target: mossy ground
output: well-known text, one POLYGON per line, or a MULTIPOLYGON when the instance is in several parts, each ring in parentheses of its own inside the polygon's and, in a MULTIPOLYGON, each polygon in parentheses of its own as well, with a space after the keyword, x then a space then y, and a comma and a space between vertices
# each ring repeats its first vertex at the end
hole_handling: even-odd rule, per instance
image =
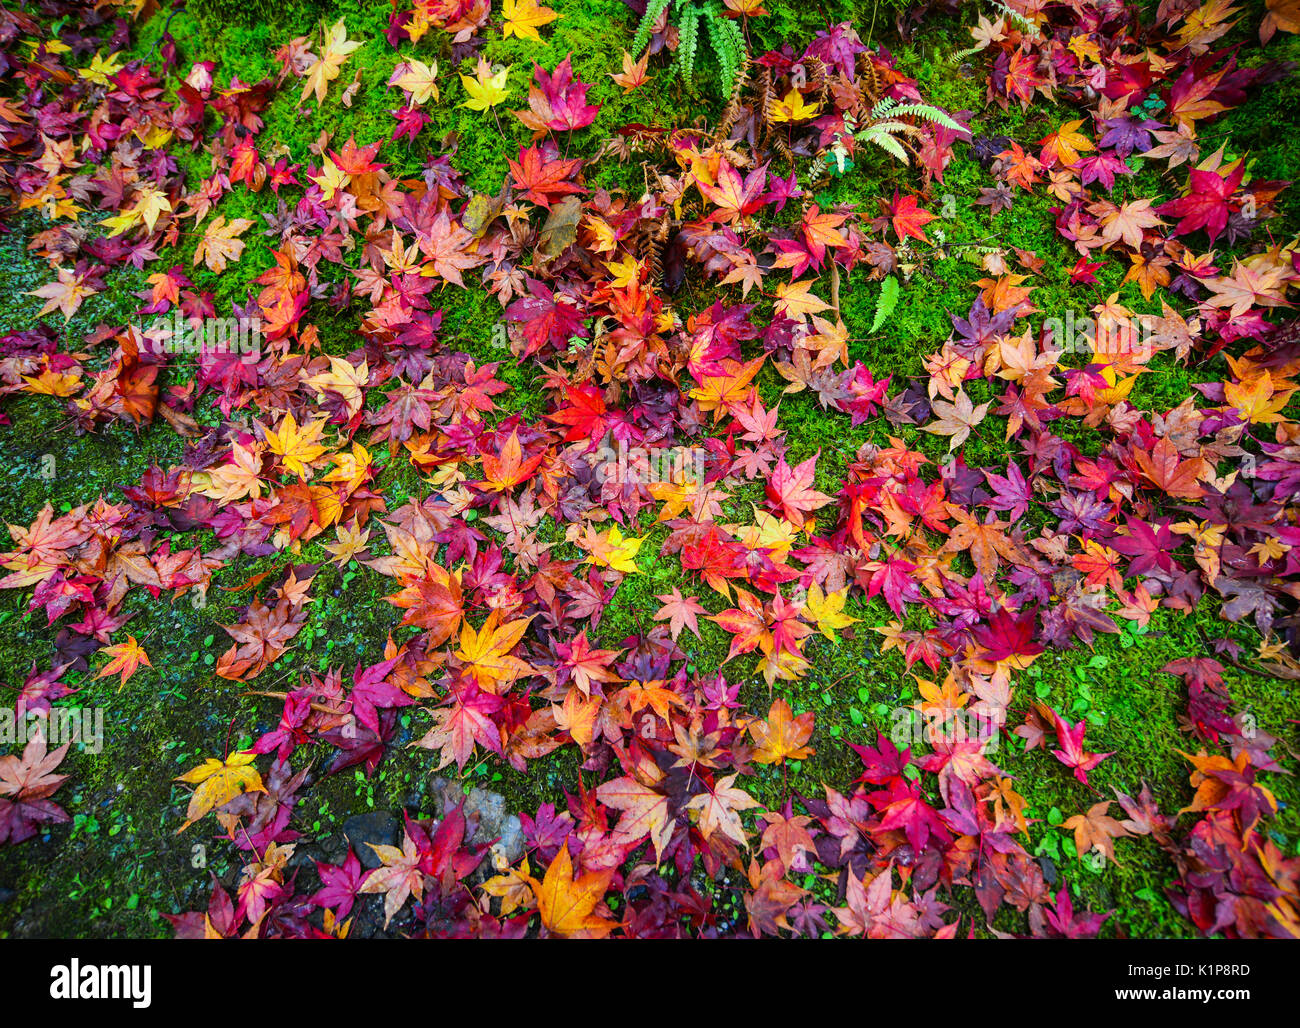
MULTIPOLYGON (((155 663, 119 691, 114 681, 68 674, 83 690, 67 703, 106 709, 103 752, 73 752, 62 768, 74 776, 56 798, 75 818, 22 846, 0 848, 0 886, 14 891, 0 906, 0 935, 167 935, 161 915, 205 904, 209 869, 224 875, 236 854, 204 822, 177 836, 188 794, 172 779, 209 756, 246 743, 276 722, 280 705, 210 671, 247 594, 213 588, 203 609, 132 594, 130 631, 144 642, 155 663)), ((1093 910, 1118 909, 1104 932, 1144 937, 1189 934, 1162 894, 1173 867, 1149 839, 1119 840, 1116 862, 1101 866, 1078 860, 1061 822, 1118 788, 1133 793, 1146 781, 1164 811, 1188 803, 1187 764, 1176 752, 1192 745, 1177 723, 1186 700, 1176 679, 1159 671, 1168 661, 1204 650, 1203 636, 1231 635, 1250 649, 1259 642, 1253 627, 1225 624, 1209 600, 1193 617, 1160 610, 1146 631, 1099 637, 1094 647, 1049 652, 1017 680, 1017 708, 1036 696, 1089 721, 1088 748, 1116 753, 1093 773, 1090 791, 1041 750, 1022 754, 1012 738, 993 756, 1030 802, 1032 848, 1052 859, 1062 880, 1093 910)), ((844 791, 858 772, 849 743, 871 743, 916 691, 898 652, 881 654, 873 628, 892 619, 882 601, 853 601, 847 611, 861 620, 835 643, 811 640, 809 676, 775 690, 817 718, 816 755, 785 770, 762 769, 746 786, 765 804, 779 805, 789 790, 814 797, 826 783, 844 791)), ((7 472, 0 482, 0 518, 28 525, 46 502, 63 511, 102 494, 113 500, 150 465, 178 461, 180 440, 164 426, 75 436, 54 400, 19 396, 5 405, 13 427, 0 430, 7 472)), ((567 52, 601 110, 595 126, 567 141, 573 154, 588 154, 615 128, 630 121, 664 128, 715 113, 719 104, 661 76, 628 97, 611 82, 635 23, 619 0, 550 0, 561 16, 538 43, 492 36, 483 53, 490 63, 510 64, 511 107, 522 104, 534 60, 551 69, 567 52)), ((307 630, 254 688, 281 689, 301 671, 375 660, 390 632, 401 638, 389 580, 357 564, 338 570, 316 543, 296 553, 236 562, 218 573, 216 585, 230 588, 275 565, 320 562, 307 630)), ((400 95, 385 84, 399 56, 383 38, 389 4, 349 1, 326 5, 362 43, 320 111, 301 111, 291 82, 271 102, 259 146, 285 146, 303 163, 322 129, 363 144, 389 136, 400 95), (337 94, 359 67, 364 77, 350 109, 340 106, 337 94)), ((982 272, 959 259, 931 254, 911 278, 888 325, 871 334, 879 288, 856 271, 841 284, 841 305, 852 357, 897 380, 922 374, 921 359, 950 333, 949 314, 966 314, 982 272)), ((930 205, 953 195, 955 217, 932 223, 954 244, 994 241, 1033 251, 1047 263, 1032 296, 1044 317, 1085 310, 1117 289, 1121 271, 1108 266, 1092 291, 1068 286, 1074 254, 1056 235, 1046 199, 1021 193, 1013 211, 991 217, 970 204, 990 178, 960 147, 930 205)), ((468 111, 444 41, 434 32, 413 52, 440 60, 444 98, 416 145, 386 143, 379 158, 401 175, 415 175, 446 134, 456 132, 456 164, 474 190, 497 192, 510 157, 529 135, 515 120, 468 111)), ((397 745, 372 780, 352 771, 319 780, 296 810, 295 825, 309 840, 335 835, 351 813, 409 805, 429 810, 433 755, 404 745, 424 731, 425 714, 404 711, 397 745)), ((215 58, 218 83, 277 75, 275 47, 316 27, 323 5, 287 4, 253 25, 180 12, 170 26, 181 45, 181 64, 215 58)), ((895 435, 938 461, 945 441, 877 419, 855 428, 805 393, 779 397, 785 383, 768 368, 760 380, 765 403, 779 402, 793 462, 820 452, 817 486, 832 492, 858 445, 895 435)), ((1300 142, 1274 128, 1300 100, 1295 79, 1270 89, 1208 130, 1207 138, 1252 155, 1252 173, 1263 178, 1300 178, 1300 142)), ((940 20, 894 51, 929 100, 952 110, 983 110, 983 75, 967 76, 947 56, 963 38, 955 22, 940 20)), ((684 577, 676 558, 656 554, 665 530, 653 528, 638 560, 643 572, 624 580, 592 640, 613 647, 650 628, 655 596, 675 586, 708 595, 684 577)), ((529 812, 577 787, 576 759, 569 747, 519 773, 492 758, 465 769, 465 787, 483 783, 505 794, 512 810, 529 812)), ((0 592, 0 683, 19 684, 32 662, 49 665, 54 630, 26 611, 27 594, 0 592)), ((501 309, 479 287, 441 293, 448 342, 482 361, 501 359, 489 342, 501 309)), ((1225 680, 1238 705, 1295 751, 1296 686, 1229 670, 1225 680)), ((48 277, 22 243, 38 226, 29 223, 0 241, 8 288, 0 298, 0 330, 30 326, 40 301, 23 295, 48 277)), ((914 180, 914 172, 871 158, 816 198, 822 206, 851 201, 869 209, 914 180)), ((66 326, 67 339, 77 342, 99 324, 129 322, 144 275, 118 271, 66 326)), ((1182 401, 1193 382, 1222 375, 1217 363, 1183 369, 1170 363, 1139 379, 1133 402, 1162 411, 1182 401)), ((243 300, 272 259, 265 247, 254 245, 221 277, 190 268, 198 286, 215 292, 218 306, 243 300)), ((1069 113, 1047 107, 977 115, 976 131, 1006 133, 1026 146, 1051 132, 1069 113)), ((819 5, 779 5, 771 20, 753 23, 756 48, 807 36, 821 21, 819 5)), ((499 375, 513 388, 498 399, 503 412, 538 417, 546 405, 534 370, 506 360, 499 375)), ((1295 853, 1300 832, 1294 779, 1271 776, 1282 810, 1269 829, 1280 846, 1295 853)), ((391 509, 426 490, 415 470, 382 454, 379 482, 391 509)), ((990 416, 967 445, 968 463, 1005 465, 1004 421, 990 416)), ((695 668, 710 672, 723 664, 729 637, 702 619, 702 639, 681 638, 695 668)), ((772 692, 743 656, 724 668, 753 710, 765 710, 772 692)), ((590 183, 639 196, 644 186, 639 165, 605 161, 590 183)), ((316 311, 325 351, 344 354, 356 345, 353 320, 316 311)), ((274 194, 235 190, 218 213, 256 218, 275 207, 274 194)), ((708 306, 712 296, 691 287, 674 301, 683 314, 708 306)), ((202 153, 181 158, 191 187, 210 171, 202 153)), ((158 17, 141 31, 134 51, 147 53, 163 29, 158 17)), ((1282 201, 1290 232, 1300 225, 1300 193, 1282 201)), ((737 489, 732 502, 739 519, 761 488, 737 489)), ((189 243, 162 255, 161 267, 188 262, 189 243)), ((1130 284, 1119 295, 1138 311, 1151 309, 1130 284)), ((1274 57, 1298 55, 1290 36, 1271 48, 1274 57)), ((831 17, 848 17, 855 5, 831 3, 831 17)), ((1004 911, 997 927, 1016 930, 1016 915, 1004 911)), ((828 902, 826 882, 809 879, 828 902)), ((1150 181, 1120 187, 1152 191, 1150 181)))

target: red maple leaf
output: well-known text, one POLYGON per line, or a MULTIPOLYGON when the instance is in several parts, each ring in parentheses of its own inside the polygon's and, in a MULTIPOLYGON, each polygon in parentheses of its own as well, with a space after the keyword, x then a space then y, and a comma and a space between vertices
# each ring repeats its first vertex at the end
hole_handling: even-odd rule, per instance
POLYGON ((900 242, 909 236, 924 242, 929 242, 921 228, 937 217, 919 206, 915 197, 909 195, 902 197, 895 191, 893 202, 887 203, 882 199, 878 200, 886 217, 876 220, 890 224, 900 242))
POLYGON ((552 201, 564 196, 583 192, 582 188, 569 180, 581 166, 581 159, 560 160, 556 157, 544 155, 538 146, 520 150, 519 162, 507 159, 512 179, 517 187, 523 191, 522 197, 549 210, 552 201))
POLYGON ((1087 726, 1085 719, 1072 726, 1052 708, 1051 712, 1060 748, 1052 751, 1060 762, 1074 770, 1075 777, 1084 785, 1088 785, 1087 773, 1095 768, 1113 753, 1090 753, 1084 750, 1083 741, 1087 726))
POLYGON ((1244 161, 1238 161, 1234 170, 1226 178, 1213 171, 1191 170, 1188 194, 1164 204, 1156 209, 1158 213, 1175 215, 1181 219, 1173 230, 1174 234, 1189 234, 1201 228, 1205 229, 1212 243, 1223 230, 1233 209, 1229 202, 1244 177, 1244 161))
POLYGON ((782 458, 777 465, 767 483, 766 492, 769 499, 780 506, 784 517, 797 527, 802 527, 806 521, 805 514, 832 502, 832 497, 813 489, 816 459, 818 455, 814 456, 792 468, 782 458))
POLYGON ((548 415, 549 419, 569 428, 563 441, 572 442, 583 439, 599 440, 604 434, 608 420, 603 390, 589 380, 575 385, 564 385, 564 392, 568 405, 548 415))
POLYGON ((586 104, 586 96, 591 84, 574 79, 571 64, 571 55, 567 55, 550 75, 539 64, 534 67, 534 84, 530 87, 529 110, 515 111, 516 117, 529 128, 539 132, 548 129, 555 131, 579 129, 592 124, 599 110, 598 105, 586 104))

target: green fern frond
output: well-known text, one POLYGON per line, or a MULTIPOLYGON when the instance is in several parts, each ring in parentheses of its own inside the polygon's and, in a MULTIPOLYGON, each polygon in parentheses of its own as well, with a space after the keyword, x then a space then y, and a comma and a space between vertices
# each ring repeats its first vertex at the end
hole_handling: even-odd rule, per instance
POLYGON ((958 65, 968 58, 980 53, 984 50, 984 47, 978 46, 955 51, 946 58, 947 62, 953 65, 958 65))
POLYGON ((916 136, 920 131, 919 127, 901 119, 908 117, 943 126, 954 131, 962 131, 963 127, 939 108, 919 102, 902 103, 892 98, 883 98, 873 106, 867 120, 867 124, 855 133, 855 138, 859 141, 877 146, 904 163, 909 163, 909 157, 897 137, 901 135, 916 136))
POLYGON ((1023 33, 1032 36, 1039 36, 1038 27, 1021 13, 1015 10, 1005 3, 995 1, 992 5, 995 10, 1006 17, 1023 33))
POLYGON ((871 129, 867 129, 857 137, 861 142, 874 144, 887 152, 903 163, 909 163, 910 159, 908 155, 896 138, 888 133, 874 133, 871 129))
POLYGON ((648 0, 647 7, 638 24, 630 52, 637 55, 644 52, 649 43, 655 24, 665 10, 672 10, 671 18, 677 29, 679 42, 669 69, 681 77, 688 87, 694 91, 699 67, 702 36, 713 56, 717 78, 723 97, 730 94, 749 55, 743 32, 735 21, 724 16, 722 7, 718 0, 707 0, 702 4, 686 0, 648 0))
POLYGON ((745 40, 739 27, 735 21, 722 17, 718 8, 712 6, 706 9, 705 15, 708 27, 709 39, 718 63, 720 84, 723 95, 730 94, 738 73, 747 56, 745 40))
POLYGON ((674 0, 648 0, 645 11, 640 20, 635 34, 631 51, 634 56, 642 53, 648 45, 654 24, 663 12, 674 0))
POLYGON ((674 69, 689 86, 693 86, 696 58, 698 49, 700 14, 698 7, 690 6, 683 10, 679 8, 681 20, 679 24, 679 44, 674 61, 674 69))
POLYGON ((938 108, 922 103, 911 103, 894 108, 890 113, 893 118, 913 116, 932 123, 936 123, 953 131, 964 131, 963 127, 946 113, 938 108))
POLYGON ((889 319, 896 307, 900 294, 900 288, 898 280, 891 275, 883 280, 881 292, 878 298, 873 323, 870 330, 870 335, 878 332, 889 319))

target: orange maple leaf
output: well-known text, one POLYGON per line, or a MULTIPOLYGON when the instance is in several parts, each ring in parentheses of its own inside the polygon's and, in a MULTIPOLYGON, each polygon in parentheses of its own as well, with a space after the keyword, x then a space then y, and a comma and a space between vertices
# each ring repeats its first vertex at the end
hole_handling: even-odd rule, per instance
POLYGON ((129 636, 126 642, 103 648, 102 652, 113 659, 97 674, 96 680, 120 673, 119 691, 136 672, 141 664, 152 668, 151 662, 142 646, 137 641, 134 636, 129 636))

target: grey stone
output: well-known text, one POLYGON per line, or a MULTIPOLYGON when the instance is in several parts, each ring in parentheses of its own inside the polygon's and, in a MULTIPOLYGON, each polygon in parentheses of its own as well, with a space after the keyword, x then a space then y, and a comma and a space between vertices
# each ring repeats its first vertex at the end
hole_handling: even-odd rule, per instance
POLYGON ((525 847, 525 839, 520 820, 517 815, 510 814, 503 820, 500 831, 500 838, 493 848, 503 857, 506 864, 514 864, 524 855, 525 847))
POLYGON ((328 855, 324 847, 314 843, 300 844, 296 847, 293 855, 287 865, 292 868, 313 868, 316 862, 329 862, 328 855))
POLYGON ((367 868, 371 869, 381 866, 382 862, 371 847, 376 846, 397 846, 400 827, 398 820, 388 812, 374 811, 351 817, 344 822, 343 832, 362 865, 367 868))
POLYGON ((430 784, 430 795, 432 799, 434 813, 437 819, 441 820, 450 810, 454 809, 465 797, 461 787, 456 783, 441 777, 433 779, 430 784))
POLYGON ((476 786, 465 800, 464 815, 473 827, 468 839, 471 844, 478 845, 489 844, 501 834, 502 823, 506 815, 505 796, 476 786))
POLYGON ((474 787, 467 796, 459 784, 440 777, 431 780, 429 793, 436 815, 441 819, 463 802, 463 814, 466 819, 467 842, 473 845, 492 845, 492 864, 515 863, 524 855, 525 843, 520 819, 514 814, 508 813, 505 796, 481 787, 474 787))

